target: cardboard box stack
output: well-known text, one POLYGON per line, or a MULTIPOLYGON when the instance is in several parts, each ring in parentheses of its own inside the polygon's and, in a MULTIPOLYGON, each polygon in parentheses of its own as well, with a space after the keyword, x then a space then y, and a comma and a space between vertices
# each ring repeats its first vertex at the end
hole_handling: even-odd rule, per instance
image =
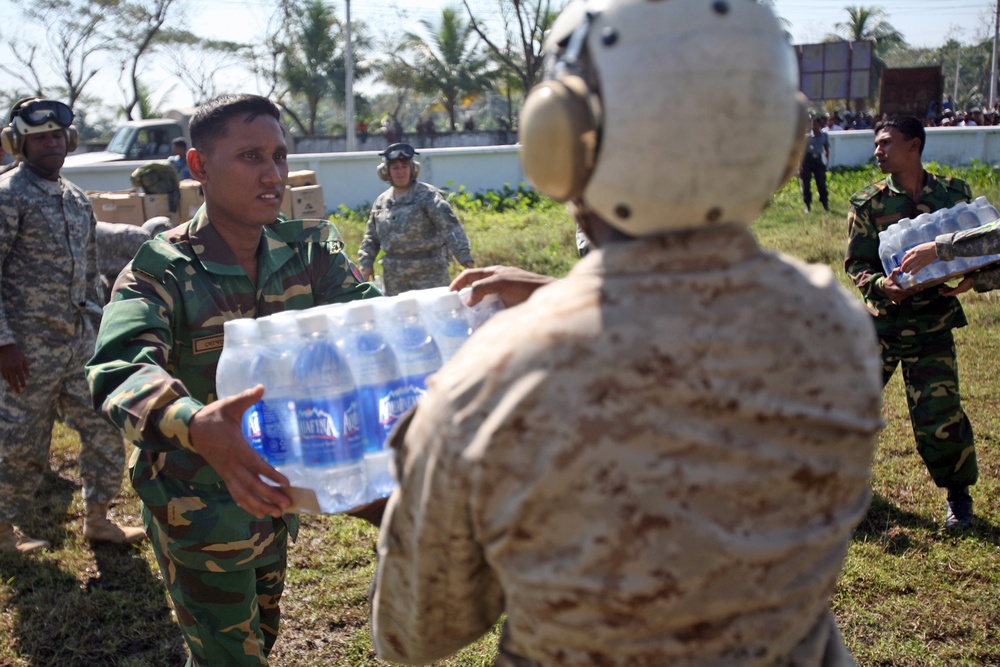
POLYGON ((326 210, 321 186, 317 184, 315 171, 309 170, 301 170, 289 172, 281 210, 288 219, 313 218, 326 218, 326 210))
POLYGON ((88 196, 92 204, 96 218, 104 222, 123 223, 138 225, 144 224, 145 219, 143 196, 134 190, 102 192, 87 192, 88 196))
POLYGON ((180 221, 185 222, 192 219, 197 211, 204 202, 204 195, 199 181, 192 179, 185 179, 180 181, 180 202, 179 207, 180 221))

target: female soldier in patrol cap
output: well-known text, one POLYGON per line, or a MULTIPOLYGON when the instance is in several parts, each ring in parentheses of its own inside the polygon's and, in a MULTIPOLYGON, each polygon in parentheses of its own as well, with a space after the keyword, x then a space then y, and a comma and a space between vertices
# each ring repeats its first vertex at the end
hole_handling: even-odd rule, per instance
POLYGON ((382 260, 385 293, 390 296, 411 290, 449 285, 448 260, 450 254, 466 269, 474 266, 469 240, 453 210, 437 188, 416 180, 420 172, 420 163, 413 158, 418 154, 409 144, 397 143, 389 146, 381 155, 382 161, 377 168, 378 177, 392 185, 376 199, 370 214, 365 235, 359 249, 359 267, 366 280, 371 280, 374 274, 374 262, 381 249, 384 253, 382 260))

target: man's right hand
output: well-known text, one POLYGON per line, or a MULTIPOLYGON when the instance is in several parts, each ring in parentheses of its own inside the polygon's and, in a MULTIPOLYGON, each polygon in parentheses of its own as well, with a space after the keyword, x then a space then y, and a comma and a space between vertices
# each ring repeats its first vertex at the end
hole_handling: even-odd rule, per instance
POLYGON ((467 269, 457 276, 450 286, 450 291, 459 291, 466 287, 472 287, 467 304, 471 306, 477 304, 488 294, 497 294, 507 308, 512 307, 526 301, 535 290, 556 280, 557 279, 527 271, 519 268, 504 266, 491 266, 467 269))
POLYGON ((242 429, 242 417, 246 410, 259 401, 264 393, 264 387, 260 385, 233 396, 218 400, 204 407, 195 414, 189 425, 190 438, 195 449, 220 475, 234 499, 240 507, 257 517, 270 516, 278 519, 292 504, 292 499, 284 491, 261 480, 261 474, 282 487, 289 487, 290 481, 265 461, 244 439, 242 429))
POLYGON ((27 378, 31 375, 27 361, 16 343, 0 346, 0 372, 10 388, 17 395, 27 387, 27 378))
POLYGON ((898 277, 901 271, 897 266, 887 278, 882 286, 887 297, 895 303, 899 303, 923 289, 922 287, 903 288, 897 283, 898 277))
POLYGON ((374 271, 373 267, 360 267, 360 271, 363 278, 365 282, 372 282, 374 275, 374 271))

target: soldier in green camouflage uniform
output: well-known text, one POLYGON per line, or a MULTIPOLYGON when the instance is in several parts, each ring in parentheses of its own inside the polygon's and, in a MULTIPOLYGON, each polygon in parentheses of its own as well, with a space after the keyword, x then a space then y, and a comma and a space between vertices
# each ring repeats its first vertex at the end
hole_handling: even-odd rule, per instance
POLYGON ((971 524, 972 502, 967 489, 977 481, 978 472, 971 425, 961 405, 956 353, 952 329, 968 324, 960 304, 955 297, 942 295, 938 290, 901 289, 895 282, 895 273, 886 277, 878 254, 879 232, 902 219, 948 207, 972 199, 969 185, 958 179, 941 177, 924 171, 919 158, 924 144, 924 131, 918 119, 905 117, 884 121, 876 126, 876 160, 887 177, 853 195, 848 215, 849 241, 845 261, 846 271, 859 289, 874 320, 882 351, 883 384, 887 383, 898 365, 902 367, 909 411, 918 450, 937 486, 948 489, 947 529, 971 524))
POLYGON ((0 389, 0 551, 26 553, 49 547, 48 542, 16 534, 12 523, 26 509, 37 491, 47 464, 53 425, 57 416, 80 432, 80 471, 86 515, 83 532, 87 539, 131 543, 145 539, 141 527, 120 527, 107 520, 108 506, 121 489, 126 450, 119 434, 94 411, 83 367, 92 351, 103 301, 99 298, 94 213, 83 190, 59 175, 67 152, 73 114, 67 106, 54 100, 26 100, 16 104, 3 138, 22 162, 0 178, 0 367, 4 380, 0 389), (21 108, 35 116, 20 118, 21 108))
POLYGON ((267 99, 251 96, 226 96, 201 107, 190 124, 194 149, 188 161, 194 176, 202 182, 207 202, 194 219, 146 243, 116 282, 87 374, 101 410, 138 448, 132 463, 132 483, 143 502, 143 516, 194 665, 265 665, 278 632, 288 536, 295 537, 297 520, 281 512, 292 503, 284 492, 259 480, 261 474, 286 487, 289 481, 260 458, 243 439, 239 421, 244 411, 262 396, 260 388, 217 401, 215 380, 226 321, 378 295, 374 287, 361 283, 357 271, 342 252, 342 237, 329 221, 277 221, 287 171, 286 148, 276 109, 267 99))
POLYGON ((359 267, 365 279, 370 279, 374 271, 373 265, 380 250, 384 251, 382 262, 386 294, 390 296, 407 291, 448 285, 450 281, 448 267, 450 255, 466 268, 474 267, 469 240, 452 208, 438 190, 429 184, 418 182, 419 164, 413 158, 417 153, 407 144, 392 144, 382 154, 383 160, 377 169, 380 177, 393 185, 376 199, 370 214, 365 235, 359 248, 359 267))

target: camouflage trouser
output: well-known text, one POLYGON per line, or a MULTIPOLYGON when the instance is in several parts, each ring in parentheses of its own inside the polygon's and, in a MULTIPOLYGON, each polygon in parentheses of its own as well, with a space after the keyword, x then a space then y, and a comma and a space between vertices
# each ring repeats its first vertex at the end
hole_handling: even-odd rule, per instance
POLYGON ((972 427, 961 406, 956 353, 952 333, 948 331, 940 334, 906 337, 880 337, 883 371, 883 386, 889 381, 897 365, 901 365, 906 390, 909 413, 918 451, 935 483, 940 487, 975 485, 978 475, 972 427))
MULTIPOLYGON (((175 609, 179 625, 191 654, 187 667, 204 666, 266 666, 279 631, 281 599, 287 562, 287 529, 279 518, 275 523, 275 536, 281 556, 278 562, 269 565, 237 571, 221 572, 191 569, 168 558, 157 546, 165 536, 152 534, 152 541, 159 566, 175 609)), ((154 520, 150 525, 154 533, 162 529, 154 520)))
POLYGON ((381 261, 383 268, 383 276, 386 296, 394 296, 406 291, 424 289, 450 285, 450 278, 448 268, 448 262, 446 258, 402 259, 394 259, 385 256, 381 261))
POLYGON ((15 331, 21 351, 28 363, 30 374, 25 391, 15 395, 1 379, 0 398, 0 521, 13 521, 30 504, 46 470, 52 430, 56 416, 79 432, 81 443, 79 467, 83 485, 83 497, 86 502, 106 503, 111 501, 121 489, 125 458, 124 441, 116 429, 93 409, 91 394, 86 380, 84 366, 94 352, 95 336, 89 321, 79 318, 74 339, 56 342, 42 332, 15 331))

